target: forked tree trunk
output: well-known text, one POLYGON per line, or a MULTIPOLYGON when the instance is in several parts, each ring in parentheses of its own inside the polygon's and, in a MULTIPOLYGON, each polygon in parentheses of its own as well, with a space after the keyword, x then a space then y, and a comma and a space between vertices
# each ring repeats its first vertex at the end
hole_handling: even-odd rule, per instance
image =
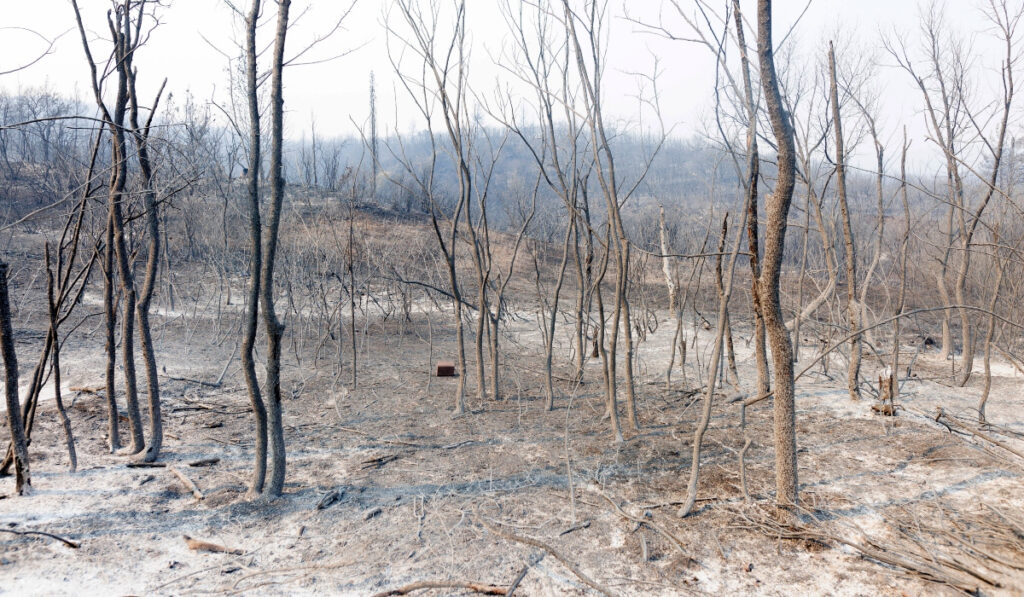
MULTIPOLYGON (((545 378, 546 410, 551 412, 554 408, 553 370, 553 346, 558 314, 559 302, 569 258, 570 248, 577 219, 570 213, 563 245, 563 252, 553 293, 552 301, 545 315, 546 320, 542 323, 546 326, 545 339, 545 378)), ((540 274, 540 265, 536 262, 538 297, 541 297, 540 274)), ((578 350, 582 350, 582 346, 578 346, 578 350)))
MULTIPOLYGON (((114 33, 117 90, 113 113, 108 123, 112 133, 114 152, 114 177, 109 198, 110 217, 113 224, 115 257, 123 300, 122 323, 122 365, 124 373, 125 393, 132 439, 130 450, 132 454, 141 453, 145 445, 137 393, 137 382, 135 365, 134 326, 137 295, 131 256, 128 250, 124 223, 123 206, 127 195, 128 167, 128 152, 125 125, 128 102, 128 56, 133 47, 131 23, 127 12, 121 12, 110 27, 114 33)), ((102 103, 102 98, 97 91, 97 102, 102 103)))
POLYGON ((142 287, 136 307, 136 314, 147 381, 147 392, 150 420, 150 439, 143 460, 148 463, 158 459, 162 445, 163 433, 159 384, 156 359, 149 319, 150 305, 157 279, 161 246, 159 219, 157 211, 154 175, 148 144, 151 127, 166 80, 162 85, 150 110, 150 115, 144 127, 140 127, 138 117, 139 108, 135 82, 135 73, 129 59, 127 65, 130 99, 130 119, 137 148, 137 156, 142 177, 144 208, 148 240, 146 268, 142 287))
POLYGON ((263 247, 264 254, 261 281, 261 297, 264 326, 267 338, 267 376, 266 381, 270 468, 270 480, 265 492, 270 497, 281 496, 284 487, 286 460, 282 410, 280 370, 281 366, 281 349, 284 327, 276 316, 273 291, 275 258, 278 246, 279 229, 285 189, 282 158, 283 146, 283 82, 284 54, 291 0, 278 0, 278 9, 271 78, 271 145, 270 168, 271 200, 263 247))
POLYGON ((751 293, 754 329, 754 352, 757 371, 757 395, 767 395, 770 391, 771 386, 766 347, 765 324, 763 288, 761 284, 761 272, 758 221, 758 188, 760 159, 757 141, 757 116, 754 102, 748 55, 747 56, 743 19, 738 0, 733 0, 734 21, 741 61, 741 69, 744 85, 744 98, 748 121, 746 141, 747 163, 746 179, 743 184, 746 195, 746 221, 751 273, 751 293))
POLYGON ((623 254, 622 286, 620 292, 623 331, 626 351, 624 357, 624 381, 626 385, 626 403, 627 415, 631 428, 637 432, 640 428, 636 403, 633 361, 635 354, 632 333, 632 323, 628 292, 629 292, 629 271, 630 249, 628 242, 622 234, 623 254))
MULTIPOLYGON (((603 295, 601 284, 607 272, 612 243, 610 235, 606 238, 605 249, 601 265, 601 270, 595 280, 594 291, 598 308, 598 322, 595 341, 601 359, 605 390, 606 406, 604 417, 609 418, 611 424, 614 441, 619 444, 624 441, 617 409, 617 394, 616 371, 614 355, 615 337, 606 343, 606 329, 608 329, 603 295)), ((611 326, 613 334, 617 334, 617 327, 611 326)))
POLYGON ((734 387, 738 387, 739 383, 738 373, 734 350, 730 318, 728 307, 728 302, 731 295, 731 286, 729 296, 726 296, 726 284, 724 280, 723 267, 722 263, 726 244, 727 228, 727 218, 723 223, 715 262, 715 282, 718 299, 726 301, 726 308, 724 314, 724 349, 727 365, 726 371, 729 381, 734 387))
POLYGON ((268 433, 266 409, 255 368, 254 351, 257 332, 262 268, 262 226, 260 213, 259 182, 261 155, 260 117, 257 90, 257 68, 256 33, 261 0, 253 0, 246 18, 246 39, 245 43, 246 63, 246 89, 249 123, 249 163, 247 178, 250 253, 249 272, 244 329, 241 347, 241 363, 256 424, 255 437, 255 464, 249 487, 249 496, 255 496, 263 492, 266 474, 268 433))
MULTIPOLYGON (((880 262, 882 255, 885 226, 884 193, 884 148, 878 136, 873 117, 864 109, 864 117, 868 121, 876 156, 876 205, 877 211, 876 228, 871 259, 861 284, 858 304, 860 325, 865 328, 871 328, 867 323, 868 314, 867 307, 867 300, 874 274, 880 262)), ((871 335, 867 335, 868 341, 872 344, 871 335)))
MULTIPOLYGON (((616 272, 615 291, 612 316, 612 334, 602 358, 606 365, 606 389, 609 393, 609 414, 617 426, 617 416, 615 412, 616 371, 619 325, 623 326, 625 349, 624 359, 627 407, 627 413, 632 429, 639 429, 634 388, 632 360, 633 348, 628 298, 629 246, 621 218, 620 201, 614 154, 604 124, 602 102, 602 82, 603 68, 599 59, 588 62, 577 28, 577 21, 582 16, 572 11, 567 0, 562 0, 562 12, 568 41, 575 56, 576 71, 582 87, 587 125, 589 129, 595 158, 594 165, 605 201, 608 230, 607 239, 609 250, 614 250, 616 272)), ((601 34, 597 12, 592 10, 582 17, 584 37, 588 53, 593 59, 600 51, 598 38, 601 34)), ((615 430, 616 441, 621 441, 621 430, 615 430)))

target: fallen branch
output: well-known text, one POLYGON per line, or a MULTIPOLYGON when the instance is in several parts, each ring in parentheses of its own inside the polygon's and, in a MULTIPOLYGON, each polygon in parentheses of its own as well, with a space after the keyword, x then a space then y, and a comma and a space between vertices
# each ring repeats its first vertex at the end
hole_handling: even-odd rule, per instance
POLYGON ((216 381, 214 383, 214 387, 219 388, 222 384, 225 376, 227 372, 237 353, 238 346, 238 342, 236 341, 234 346, 230 352, 228 359, 216 381))
MULTIPOLYGON (((757 530, 771 537, 783 539, 809 540, 828 545, 829 543, 845 545, 859 552, 865 557, 887 565, 902 569, 910 574, 931 582, 947 585, 968 594, 977 594, 979 588, 977 584, 969 582, 950 573, 950 568, 945 558, 937 558, 932 554, 921 555, 897 545, 887 545, 860 532, 865 537, 863 542, 848 539, 835 532, 823 528, 806 525, 786 524, 767 518, 755 520, 741 511, 738 513, 757 530)), ((813 513, 804 510, 804 513, 813 517, 813 513)))
POLYGON ((936 420, 944 419, 953 426, 958 428, 963 431, 993 444, 1021 458, 1024 458, 1024 453, 993 437, 969 425, 962 422, 946 413, 940 407, 936 420))
POLYGON ((152 462, 136 461, 132 461, 125 464, 129 468, 165 468, 168 464, 161 462, 152 462))
POLYGON ((1022 367, 1021 362, 1013 355, 1009 353, 1002 348, 996 344, 992 345, 1008 360, 1012 363, 1015 369, 1023 375, 1024 375, 1024 367, 1022 367))
POLYGON ((590 520, 587 520, 582 523, 578 524, 560 532, 559 535, 561 537, 576 531, 588 528, 592 525, 590 520))
POLYGON ((512 596, 517 589, 519 585, 525 577, 529 570, 532 565, 528 563, 527 565, 523 567, 511 584, 507 590, 506 595, 512 596))
POLYGON ((507 595, 508 591, 504 587, 482 583, 473 582, 451 581, 419 581, 404 586, 380 592, 373 595, 373 597, 386 597, 398 595, 404 595, 418 590, 427 589, 464 589, 483 594, 492 595, 507 595))
POLYGON ((221 383, 210 382, 192 378, 174 376, 166 374, 160 374, 160 376, 170 380, 196 384, 216 389, 220 387, 221 383))
POLYGON ((167 469, 168 470, 181 480, 197 500, 204 500, 204 495, 193 481, 173 466, 168 466, 167 469))
POLYGON ((398 459, 399 455, 387 455, 367 460, 362 462, 361 469, 380 468, 386 464, 394 461, 398 459))
POLYGON ((234 555, 243 555, 243 550, 229 548, 224 546, 201 540, 194 539, 186 535, 182 535, 186 544, 189 549, 195 551, 201 551, 217 553, 224 553, 234 555))
POLYGON ((592 579, 580 570, 567 558, 554 548, 549 545, 538 540, 527 537, 516 535, 510 532, 499 529, 491 525, 478 514, 477 518, 482 525, 492 533, 507 540, 532 546, 543 550, 550 554, 564 566, 581 580, 585 584, 600 593, 609 597, 613 595, 609 590, 592 579))
POLYGON ((605 494, 595 489, 592 489, 608 502, 616 511, 619 515, 628 520, 641 525, 645 525, 657 532, 664 537, 680 551, 680 553, 689 561, 696 562, 685 550, 682 541, 657 524, 650 520, 634 516, 627 513, 605 494))
POLYGON ((324 494, 318 502, 315 507, 316 510, 321 510, 325 509, 341 499, 344 495, 344 491, 334 490, 330 490, 324 494))
POLYGON ((23 536, 30 536, 35 535, 42 536, 54 539, 63 543, 69 547, 76 549, 80 547, 80 543, 65 538, 51 533, 40 531, 25 531, 10 529, 0 529, 0 532, 23 536))
POLYGON ((459 442, 444 446, 443 449, 449 450, 458 448, 469 444, 476 443, 475 440, 466 440, 459 442))
POLYGON ((73 392, 77 392, 83 394, 100 395, 98 394, 106 388, 99 386, 93 387, 81 386, 72 386, 68 389, 73 392))

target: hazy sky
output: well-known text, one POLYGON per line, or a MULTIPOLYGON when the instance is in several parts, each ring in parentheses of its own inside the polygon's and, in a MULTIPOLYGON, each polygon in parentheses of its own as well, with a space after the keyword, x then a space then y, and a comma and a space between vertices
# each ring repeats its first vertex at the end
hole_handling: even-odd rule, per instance
MULTIPOLYGON (((404 132, 422 127, 396 80, 387 49, 384 23, 390 0, 360 0, 340 30, 309 57, 325 58, 350 50, 347 56, 324 63, 290 68, 285 77, 288 136, 297 138, 309 129, 313 114, 319 135, 349 134, 355 131, 352 120, 362 124, 368 116, 368 80, 371 69, 377 77, 379 128, 404 132)), ((671 1, 651 0, 610 0, 611 26, 605 108, 615 119, 637 122, 638 71, 651 73, 655 54, 660 59, 658 84, 665 121, 681 137, 700 133, 712 107, 713 63, 707 48, 643 33, 640 27, 622 18, 625 12, 648 22, 662 21, 673 33, 688 34, 671 1)), ((144 96, 150 96, 165 75, 177 101, 189 90, 198 100, 226 101, 226 54, 238 55, 233 39, 241 39, 242 30, 223 0, 170 0, 150 41, 135 59, 144 96)), ((832 37, 845 38, 858 52, 875 53, 882 61, 877 86, 884 91, 882 128, 893 135, 906 123, 915 137, 924 136, 921 114, 915 112, 920 99, 906 79, 881 52, 880 35, 902 32, 914 40, 917 34, 917 0, 812 0, 791 38, 803 60, 814 61, 832 37)), ((17 28, 30 28, 48 38, 59 38, 52 53, 22 72, 0 76, 0 88, 9 90, 46 84, 59 91, 75 92, 91 102, 86 65, 69 0, 0 0, 0 72, 22 64, 46 48, 41 38, 17 28)), ((467 10, 473 51, 471 83, 477 93, 487 96, 506 75, 494 62, 501 55, 505 28, 497 0, 469 0, 467 10)), ((288 47, 295 51, 330 28, 349 2, 338 0, 293 0, 293 30, 289 33, 288 47)), ((109 52, 104 16, 110 0, 79 0, 97 59, 109 52)), ((975 0, 948 0, 945 4, 949 22, 964 33, 977 35, 986 27, 975 0)), ((807 5, 806 0, 775 0, 775 33, 777 41, 788 31, 807 5)), ((980 77, 991 78, 999 55, 985 56, 983 41, 978 43, 980 77)), ((748 20, 753 21, 755 1, 742 0, 748 20)), ((691 0, 674 0, 676 4, 692 12, 691 0)), ((261 33, 269 40, 273 26, 267 23, 261 33)))

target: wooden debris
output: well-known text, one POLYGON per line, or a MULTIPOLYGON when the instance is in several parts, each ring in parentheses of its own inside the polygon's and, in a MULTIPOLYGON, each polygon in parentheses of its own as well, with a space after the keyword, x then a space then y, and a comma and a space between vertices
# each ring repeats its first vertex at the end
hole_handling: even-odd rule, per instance
POLYGON ((1011 453, 1020 458, 1024 458, 1024 453, 982 431, 975 427, 965 423, 956 418, 951 416, 940 407, 937 410, 937 415, 935 419, 938 422, 942 422, 942 420, 965 433, 970 434, 978 438, 989 442, 1011 453))
POLYGON ((344 495, 344 490, 330 490, 324 494, 318 502, 315 507, 316 510, 322 510, 327 508, 337 502, 341 500, 344 495))
POLYGON ((464 589, 487 595, 507 595, 511 594, 506 588, 499 586, 475 582, 449 581, 419 581, 404 586, 376 593, 371 597, 388 597, 398 595, 404 595, 415 591, 427 589, 464 589))
POLYGON ((397 455, 387 455, 370 459, 362 462, 361 469, 375 468, 379 468, 390 462, 397 460, 399 456, 397 455))
POLYGON ((512 596, 515 592, 519 585, 525 577, 530 568, 532 564, 528 563, 527 565, 523 567, 511 584, 508 588, 506 594, 508 596, 512 596))
POLYGON ((880 414, 886 416, 896 416, 896 408, 890 403, 881 403, 879 404, 873 404, 871 407, 872 411, 880 414))
POLYGON ((85 394, 98 394, 105 389, 103 386, 71 386, 69 389, 70 391, 85 394))
POLYGON ((872 410, 877 413, 887 416, 896 416, 897 412, 896 406, 893 401, 894 389, 896 385, 895 375, 884 376, 879 375, 878 380, 879 394, 878 403, 871 406, 872 410))
POLYGON ((201 540, 194 539, 186 535, 182 536, 188 548, 194 551, 201 551, 217 553, 225 553, 233 555, 244 555, 243 550, 229 548, 224 546, 201 540))
POLYGON ((216 389, 220 387, 220 383, 210 382, 192 378, 174 376, 166 374, 160 374, 160 376, 171 380, 183 382, 196 384, 216 389))
POLYGON ((592 525, 590 520, 586 520, 586 521, 571 527, 559 533, 559 536, 564 536, 573 532, 584 529, 588 528, 592 525))
POLYGON ((24 531, 11 529, 4 529, 0 528, 0 532, 23 536, 41 536, 50 538, 61 542, 67 546, 76 549, 80 547, 80 543, 57 535, 41 531, 32 531, 28 530, 24 531))
POLYGON ((197 500, 204 500, 204 495, 193 481, 173 466, 170 466, 166 468, 183 482, 197 500))
POLYGON ((132 461, 125 464, 129 468, 163 468, 167 466, 167 464, 162 462, 152 462, 136 461, 132 461))
MULTIPOLYGON (((816 541, 824 545, 833 544, 845 545, 861 553, 864 557, 901 570, 912 576, 931 582, 948 586, 968 594, 980 594, 980 582, 998 589, 1004 586, 1001 580, 985 572, 984 568, 995 570, 992 565, 998 562, 977 547, 967 529, 956 529, 955 525, 943 525, 935 528, 923 523, 917 515, 904 519, 888 517, 898 535, 895 541, 870 536, 857 526, 846 530, 829 528, 817 521, 812 524, 776 521, 771 515, 751 515, 750 511, 738 510, 737 514, 754 528, 773 538, 816 541), (860 541, 846 537, 850 529, 860 536, 860 541), (970 549, 958 549, 956 543, 966 545, 970 549), (951 537, 956 540, 951 543, 946 540, 951 537), (963 534, 959 538, 952 531, 963 534)), ((813 512, 802 510, 805 519, 814 520, 813 512)))
POLYGON ((456 449, 463 446, 475 443, 477 442, 474 440, 465 440, 444 446, 443 445, 443 449, 447 450, 456 449))
POLYGON ((628 520, 638 524, 647 526, 661 535, 677 548, 688 563, 697 563, 685 550, 683 542, 668 531, 647 518, 641 518, 628 514, 605 494, 594 490, 613 507, 619 515, 628 520))
POLYGON ((211 466, 220 462, 220 458, 216 457, 207 458, 194 461, 189 463, 189 467, 198 467, 211 466))
POLYGON ((596 582, 580 570, 567 558, 554 548, 547 544, 535 539, 516 535, 512 533, 496 528, 481 517, 476 516, 480 523, 488 530, 494 534, 507 540, 521 543, 541 549, 549 553, 585 584, 605 596, 610 597, 612 594, 609 590, 596 582))
POLYGON ((379 507, 376 507, 366 512, 364 516, 364 520, 369 520, 381 514, 383 510, 379 507))

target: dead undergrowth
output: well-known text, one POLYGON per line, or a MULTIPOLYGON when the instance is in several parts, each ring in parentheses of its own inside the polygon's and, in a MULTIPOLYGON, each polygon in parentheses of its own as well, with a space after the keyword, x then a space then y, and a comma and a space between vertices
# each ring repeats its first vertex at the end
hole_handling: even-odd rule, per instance
MULTIPOLYGON (((743 442, 737 407, 720 398, 707 437, 696 512, 684 520, 675 516, 689 467, 690 439, 701 398, 688 383, 667 391, 656 378, 662 330, 650 335, 640 354, 650 381, 639 386, 642 429, 616 445, 604 420, 597 364, 579 386, 562 382, 555 412, 545 412, 541 380, 533 368, 540 345, 530 323, 509 331, 505 401, 468 400, 473 413, 453 418, 449 411, 454 380, 429 378, 425 321, 406 323, 404 334, 369 333, 364 340, 358 389, 348 390, 330 361, 299 353, 286 367, 285 423, 289 450, 287 495, 273 503, 250 502, 244 494, 252 457, 251 418, 228 336, 212 328, 219 323, 167 319, 159 331, 166 419, 164 467, 129 467, 126 456, 105 454, 103 396, 91 392, 101 381, 91 337, 83 333, 68 344, 69 384, 79 388, 69 409, 79 443, 80 471, 68 474, 55 410, 44 402, 31 447, 36 492, 32 497, 0 499, 0 523, 13 532, 0 535, 0 577, 6 590, 25 595, 102 590, 151 594, 382 593, 446 594, 515 588, 516 594, 893 594, 952 593, 1013 594, 1023 589, 1022 459, 975 434, 955 429, 978 389, 952 390, 927 379, 906 382, 899 417, 871 414, 869 402, 850 404, 842 384, 820 376, 797 389, 802 510, 782 518, 770 505, 774 489, 770 401, 748 409, 748 434, 754 442, 746 454, 749 500, 740 486, 738 458, 743 442), (191 549, 182 536, 225 549, 191 549), (73 551, 61 542, 36 532, 50 533, 81 545, 73 551), (956 419, 934 421, 935 404, 956 419)), ((1020 380, 1000 380, 989 406, 990 426, 981 431, 1019 450, 1022 428, 1020 380)), ((433 324, 434 355, 445 354, 452 342, 433 324)), ((2 480, 0 493, 11 494, 14 481, 2 480)))

